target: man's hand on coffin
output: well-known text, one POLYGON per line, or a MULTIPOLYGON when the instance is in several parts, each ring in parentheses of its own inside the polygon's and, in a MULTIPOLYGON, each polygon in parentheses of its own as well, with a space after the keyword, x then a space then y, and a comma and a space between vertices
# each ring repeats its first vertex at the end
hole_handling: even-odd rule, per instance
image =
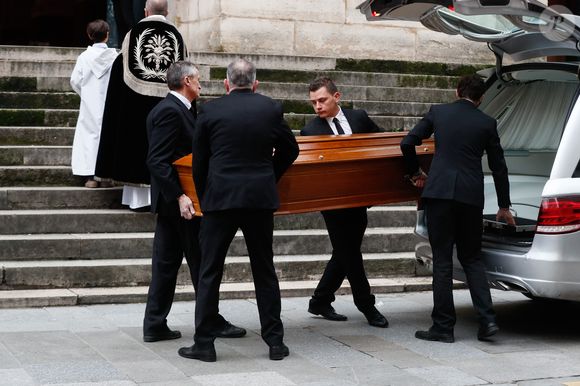
POLYGON ((515 220, 509 208, 499 208, 499 209, 496 216, 496 220, 499 222, 504 222, 508 224, 509 225, 515 226, 516 224, 515 220))
POLYGON ((420 189, 424 188, 428 175, 421 169, 418 170, 418 171, 411 176, 410 176, 409 180, 412 185, 420 189))
POLYGON ((186 195, 182 194, 178 199, 181 217, 182 217, 188 220, 192 219, 195 214, 195 209, 194 209, 192 200, 186 195))

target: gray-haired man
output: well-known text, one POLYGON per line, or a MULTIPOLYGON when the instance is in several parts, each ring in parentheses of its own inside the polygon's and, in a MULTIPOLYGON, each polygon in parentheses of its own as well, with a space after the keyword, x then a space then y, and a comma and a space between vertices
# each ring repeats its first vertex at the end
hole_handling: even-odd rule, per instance
MULTIPOLYGON (((190 153, 195 121, 195 116, 190 110, 195 100, 199 97, 201 89, 198 71, 191 62, 180 61, 172 64, 167 73, 167 82, 170 92, 150 113, 147 118, 147 132, 149 143, 147 163, 151 176, 151 201, 152 211, 157 214, 152 260, 152 278, 149 289, 143 329, 145 343, 180 338, 182 333, 168 329, 167 318, 172 305, 178 273, 184 254, 189 267, 192 281, 197 293, 200 261, 200 251, 198 237, 200 218, 193 216, 194 211, 191 199, 183 192, 177 173, 172 164, 176 160, 190 153)), ((246 330, 234 326, 217 314, 215 335, 222 337, 240 337, 246 334, 246 330)))
POLYGON ((193 142, 193 175, 204 215, 200 232, 200 242, 203 259, 201 265, 195 316, 196 327, 193 346, 180 348, 179 356, 211 362, 217 360, 214 346, 215 332, 215 321, 218 316, 219 289, 227 250, 238 229, 242 230, 249 253, 261 326, 261 336, 269 347, 269 357, 273 360, 281 360, 290 353, 283 341, 283 326, 280 318, 281 304, 279 285, 273 262, 273 212, 280 206, 276 183, 298 155, 298 144, 284 119, 281 105, 270 98, 254 92, 258 84, 254 64, 239 58, 228 66, 225 87, 228 94, 205 104, 197 122, 193 142))

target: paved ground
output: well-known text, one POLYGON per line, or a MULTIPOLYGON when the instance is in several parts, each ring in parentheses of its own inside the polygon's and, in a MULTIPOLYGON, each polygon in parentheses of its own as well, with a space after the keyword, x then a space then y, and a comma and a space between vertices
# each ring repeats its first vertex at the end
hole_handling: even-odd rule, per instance
POLYGON ((545 303, 528 300, 520 294, 493 292, 502 330, 493 343, 480 342, 475 338, 477 326, 467 291, 455 291, 459 321, 455 332, 456 343, 448 344, 419 341, 413 337, 414 330, 430 326, 431 292, 408 293, 377 296, 378 308, 388 316, 392 326, 387 329, 371 328, 354 307, 349 296, 341 296, 335 304, 338 311, 349 315, 348 322, 329 322, 306 314, 307 298, 283 299, 283 318, 286 330, 286 342, 292 353, 283 361, 276 362, 268 360, 266 347, 257 334, 259 327, 254 300, 222 301, 222 313, 233 322, 252 330, 244 339, 217 340, 218 363, 206 363, 180 358, 176 352, 178 348, 192 343, 193 303, 175 303, 170 322, 172 327, 181 329, 185 337, 174 341, 144 344, 140 338, 144 304, 0 310, 0 385, 64 384, 125 385, 280 385, 467 385, 495 384, 542 385, 580 385, 580 303, 545 303))

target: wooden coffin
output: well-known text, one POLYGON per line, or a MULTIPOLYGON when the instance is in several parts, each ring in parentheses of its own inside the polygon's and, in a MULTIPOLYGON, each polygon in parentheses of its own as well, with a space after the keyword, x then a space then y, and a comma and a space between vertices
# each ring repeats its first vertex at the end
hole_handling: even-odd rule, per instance
MULTIPOLYGON (((406 132, 398 133, 381 133, 332 136, 309 136, 297 137, 300 150, 299 156, 277 184, 281 205, 276 214, 287 214, 392 203, 412 201, 419 197, 419 190, 404 179, 405 170, 399 145, 406 132)), ((185 192, 194 202, 196 214, 201 215, 201 210, 192 177, 191 168, 192 154, 177 160, 174 164, 178 172, 181 184, 185 192)), ((416 148, 423 170, 428 170, 434 151, 434 144, 432 140, 427 140, 420 146, 416 148)))

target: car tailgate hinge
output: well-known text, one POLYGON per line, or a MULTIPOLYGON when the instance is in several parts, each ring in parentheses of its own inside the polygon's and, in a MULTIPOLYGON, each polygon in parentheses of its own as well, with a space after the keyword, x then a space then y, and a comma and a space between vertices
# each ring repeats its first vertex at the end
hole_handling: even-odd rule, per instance
POLYGON ((509 77, 504 77, 505 75, 503 72, 503 52, 497 52, 490 43, 487 43, 488 47, 492 52, 494 55, 496 59, 496 63, 495 68, 497 77, 499 81, 503 84, 507 84, 512 79, 505 79, 509 77))

